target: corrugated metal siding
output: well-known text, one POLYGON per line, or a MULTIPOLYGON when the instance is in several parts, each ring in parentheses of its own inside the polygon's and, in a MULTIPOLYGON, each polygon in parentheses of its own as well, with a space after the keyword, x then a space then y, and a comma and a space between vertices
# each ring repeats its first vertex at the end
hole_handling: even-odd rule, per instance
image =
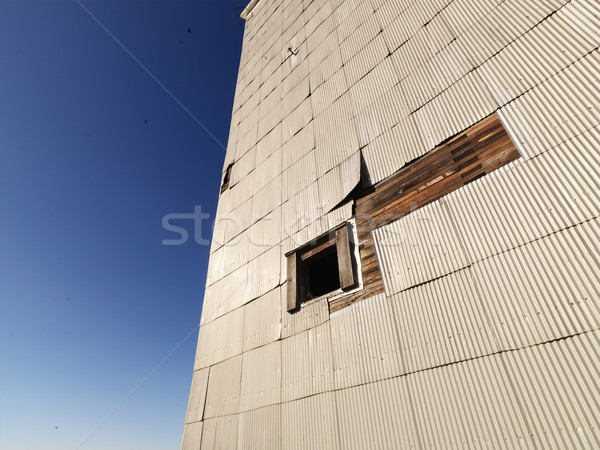
POLYGON ((237 447, 238 415, 231 415, 204 420, 204 423, 202 437, 202 450, 235 450, 237 447))
POLYGON ((535 448, 527 423, 520 413, 519 400, 511 388, 511 379, 505 375, 500 355, 494 355, 489 357, 476 359, 421 372, 406 377, 406 388, 409 393, 414 411, 414 419, 417 424, 422 446, 426 448, 535 448))
POLYGON ((281 382, 281 340, 262 347, 251 350, 243 354, 241 387, 240 410, 245 411, 280 402, 281 382))
POLYGON ((342 449, 410 449, 419 448, 420 440, 412 412, 409 388, 405 377, 401 377, 341 390, 335 392, 338 408, 340 441, 342 449))
POLYGON ((281 313, 280 290, 275 289, 244 306, 243 352, 262 346, 279 339, 281 334, 281 313))
POLYGON ((206 397, 206 404, 205 417, 208 418, 233 414, 239 412, 240 394, 240 387, 242 371, 242 356, 238 355, 221 363, 211 366, 208 382, 208 391, 206 397))
POLYGON ((390 295, 450 273, 463 268, 468 264, 445 200, 441 199, 417 210, 401 219, 386 226, 373 231, 373 238, 379 264, 383 277, 386 294, 390 295))
POLYGON ((282 404, 281 408, 282 422, 282 449, 290 450, 311 449, 320 449, 325 450, 340 449, 335 392, 329 392, 324 394, 313 396, 299 400, 282 404))
POLYGON ((188 410, 186 418, 186 423, 191 423, 201 421, 203 417, 208 381, 209 369, 205 367, 205 369, 194 371, 192 381, 188 406, 188 410))
POLYGON ((184 430, 183 439, 182 443, 181 450, 198 450, 201 444, 202 434, 203 422, 197 422, 184 425, 184 430))
POLYGON ((242 353, 242 338, 244 314, 242 309, 238 309, 206 325, 200 327, 196 357, 196 369, 203 368, 212 365, 236 355, 242 353), (222 331, 227 329, 227 333, 222 331))
POLYGON ((600 4, 589 0, 439 0, 418 3, 411 0, 319 0, 298 2, 260 1, 247 21, 225 165, 234 162, 230 187, 221 196, 211 253, 192 389, 182 448, 220 448, 599 448, 598 351, 600 320, 600 175, 600 50, 600 4), (365 186, 382 181, 411 161, 496 110, 523 158, 373 233, 386 292, 330 314, 327 299, 304 306, 294 314, 285 313, 286 252, 295 249, 352 217, 353 201, 334 209, 361 180, 365 186))
POLYGON ((388 303, 385 295, 378 295, 354 304, 331 315, 331 329, 334 359, 335 379, 335 385, 337 389, 371 382, 399 375, 404 372, 397 335, 388 303))
POLYGON ((334 376, 331 334, 328 321, 326 323, 283 340, 281 344, 282 358, 281 402, 285 402, 332 390, 334 386, 334 376))
POLYGON ((600 448, 600 421, 598 413, 600 409, 600 333, 595 331, 539 346, 502 354, 501 358, 506 369, 506 379, 510 380, 521 409, 529 425, 529 431, 538 448, 555 449, 573 449, 600 448))
POLYGON ((518 348, 600 328, 600 262, 597 257, 600 252, 600 218, 591 221, 488 259, 473 266, 474 276, 502 349, 518 348))
POLYGON ((406 365, 405 372, 410 373, 430 368, 490 354, 499 350, 487 312, 489 308, 487 297, 480 296, 473 272, 470 267, 389 297, 389 302, 394 313, 395 326, 399 335, 400 348, 406 365))
POLYGON ((242 450, 249 449, 253 450, 274 449, 278 449, 282 447, 281 429, 281 405, 280 404, 245 412, 239 415, 238 430, 238 442, 237 449, 242 450))

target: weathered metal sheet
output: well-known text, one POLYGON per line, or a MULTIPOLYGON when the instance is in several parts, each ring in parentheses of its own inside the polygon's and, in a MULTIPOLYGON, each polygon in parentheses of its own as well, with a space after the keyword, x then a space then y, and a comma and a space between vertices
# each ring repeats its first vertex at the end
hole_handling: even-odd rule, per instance
POLYGON ((228 416, 210 418, 204 421, 202 436, 202 443, 201 450, 236 450, 238 437, 237 438, 238 426, 238 415, 232 415, 228 416))
POLYGON ((600 370, 600 333, 595 331, 548 343, 502 354, 501 358, 506 371, 506 378, 510 380, 528 426, 528 431, 539 448, 555 449, 576 448, 600 448, 600 432, 598 414, 600 407, 600 387, 598 374, 600 370))
POLYGON ((479 287, 471 268, 466 268, 449 275, 404 291, 390 297, 389 302, 394 315, 394 321, 398 336, 406 373, 411 373, 431 368, 491 354, 499 350, 488 313, 490 308, 488 297, 480 294, 479 287))
POLYGON ((212 365, 236 355, 240 354, 242 350, 242 335, 244 315, 242 309, 238 308, 232 312, 224 315, 211 322, 201 326, 199 331, 197 352, 196 355, 196 369, 202 368, 212 365), (228 330, 226 333, 221 330, 228 330))
POLYGON ((331 315, 331 329, 335 368, 335 385, 337 389, 368 383, 400 375, 404 370, 399 347, 397 332, 389 305, 385 295, 381 294, 351 305, 331 315))
POLYGON ((417 424, 422 447, 427 448, 536 448, 529 431, 527 421, 522 417, 519 399, 512 390, 511 378, 507 378, 500 354, 485 357, 415 373, 406 377, 407 390, 410 394, 410 403, 413 409, 413 419, 417 424))
POLYGON ((192 381, 186 419, 186 423, 191 423, 201 421, 203 417, 208 382, 209 368, 194 371, 192 381))
POLYGON ((281 402, 286 402, 333 390, 334 386, 334 377, 331 335, 328 322, 281 341, 282 361, 281 402))
POLYGON ((207 287, 204 294, 201 319, 201 326, 205 325, 243 305, 245 299, 246 285, 248 266, 242 266, 242 267, 207 287))
POLYGON ((600 218, 569 228, 515 249, 495 256, 473 265, 473 274, 501 349, 514 349, 536 344, 600 328, 600 263, 595 256, 600 252, 600 218))
POLYGON ((243 352, 259 347, 278 340, 281 336, 281 306, 280 293, 278 287, 244 306, 243 352))
POLYGON ((355 116, 362 111, 372 103, 374 99, 373 92, 388 92, 399 80, 397 73, 390 57, 386 57, 383 61, 351 87, 348 91, 352 100, 352 115, 355 116))
POLYGON ((254 450, 263 449, 278 449, 282 447, 281 426, 281 405, 279 404, 245 412, 239 415, 238 424, 238 442, 237 449, 240 450, 250 449, 254 450))
POLYGON ((197 450, 200 448, 202 436, 203 422, 197 422, 193 423, 185 424, 184 429, 183 439, 181 447, 181 450, 197 450))
POLYGON ((600 171, 600 159, 597 149, 600 144, 600 126, 530 160, 518 160, 456 191, 445 197, 465 246, 470 260, 474 262, 518 246, 597 216, 600 209, 600 181, 597 175, 600 171))
POLYGON ((240 411, 246 411, 281 402, 280 401, 281 383, 281 340, 243 353, 240 407, 240 411))
POLYGON ((356 126, 354 122, 349 122, 344 125, 328 139, 320 144, 315 151, 317 177, 319 178, 332 169, 340 164, 359 150, 359 146, 356 126))
MULTIPOLYGON (((309 329, 313 328, 329 320, 329 311, 327 299, 323 299, 314 303, 302 305, 301 309, 291 314, 286 312, 282 314, 282 338, 285 338, 309 329)), ((285 289, 283 289, 282 301, 286 302, 285 293, 285 289)))
POLYGON ((206 401, 205 418, 209 418, 234 414, 239 411, 240 397, 240 388, 242 369, 242 356, 238 355, 220 363, 211 366, 208 381, 208 390, 206 396, 206 401))
POLYGON ((246 303, 265 294, 279 285, 279 277, 281 262, 281 253, 282 249, 278 246, 274 246, 247 264, 248 270, 244 303, 246 303))
POLYGON ((518 141, 519 149, 523 149, 523 156, 530 158, 581 134, 600 123, 600 51, 596 50, 573 64, 535 88, 529 91, 500 110, 501 118, 518 141))
POLYGON ((406 376, 391 379, 341 390, 335 391, 338 408, 339 422, 339 429, 341 448, 361 450, 373 448, 378 449, 410 449, 419 448, 419 438, 411 403, 411 398, 406 376))
POLYGON ((445 201, 442 199, 429 204, 386 226, 373 231, 373 238, 378 261, 383 278, 386 294, 390 295, 450 273, 465 267, 468 263, 464 251, 445 201))
POLYGON ((287 450, 298 449, 321 449, 325 450, 340 449, 336 401, 334 392, 327 393, 313 396, 281 405, 282 425, 282 448, 287 450))

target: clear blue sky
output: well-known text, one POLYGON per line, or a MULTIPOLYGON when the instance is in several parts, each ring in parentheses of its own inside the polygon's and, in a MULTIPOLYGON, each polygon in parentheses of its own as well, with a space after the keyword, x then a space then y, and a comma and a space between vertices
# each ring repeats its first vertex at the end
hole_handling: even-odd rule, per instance
MULTIPOLYGON (((193 212, 195 204, 214 214, 225 151, 74 0, 0 0, 0 446, 1 450, 34 449, 178 449, 181 442, 197 336, 197 330, 82 446, 78 447, 126 397, 199 323, 209 248, 190 242, 179 246, 162 246, 162 240, 178 237, 161 228, 164 214, 193 212)), ((234 9, 247 1, 80 0, 197 118, 226 145, 244 28, 235 20, 234 9)), ((178 223, 192 230, 191 221, 178 223)))

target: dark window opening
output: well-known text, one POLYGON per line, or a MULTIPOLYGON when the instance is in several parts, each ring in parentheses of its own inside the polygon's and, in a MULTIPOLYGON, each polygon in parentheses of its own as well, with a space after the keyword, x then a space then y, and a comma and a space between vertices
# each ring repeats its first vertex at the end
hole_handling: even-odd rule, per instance
POLYGON ((233 163, 228 165, 225 172, 221 188, 221 193, 228 189, 230 180, 233 163))
POLYGON ((303 280, 305 285, 306 293, 303 300, 306 301, 326 294, 334 291, 340 288, 339 269, 336 246, 333 245, 303 261, 303 280))

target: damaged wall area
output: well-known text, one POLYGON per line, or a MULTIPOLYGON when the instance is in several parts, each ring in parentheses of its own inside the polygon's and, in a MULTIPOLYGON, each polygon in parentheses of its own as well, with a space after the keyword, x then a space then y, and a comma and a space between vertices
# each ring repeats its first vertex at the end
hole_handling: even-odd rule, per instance
POLYGON ((600 5, 590 0, 445 0, 430 2, 383 0, 260 0, 249 5, 229 138, 207 278, 183 449, 242 448, 452 448, 457 447, 600 448, 600 381, 600 239, 600 5), (330 236, 351 221, 360 285, 306 297, 289 309, 289 255, 312 257, 311 246, 338 245, 330 236))

